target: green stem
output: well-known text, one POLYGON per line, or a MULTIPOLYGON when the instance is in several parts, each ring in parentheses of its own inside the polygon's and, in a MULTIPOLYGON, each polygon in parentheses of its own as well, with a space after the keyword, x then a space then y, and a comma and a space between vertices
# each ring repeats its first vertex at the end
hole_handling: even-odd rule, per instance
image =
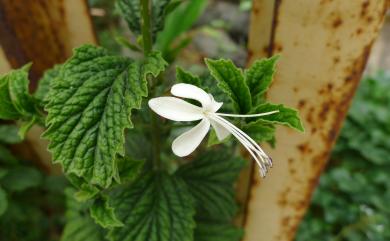
POLYGON ((144 55, 147 56, 152 50, 152 40, 151 29, 150 6, 151 8, 150 0, 140 0, 141 11, 142 21, 142 35, 143 41, 144 55))
MULTIPOLYGON (((142 21, 142 32, 144 55, 145 59, 149 55, 152 50, 152 43, 151 20, 151 14, 150 12, 151 4, 150 0, 140 0, 141 11, 142 21)), ((151 118, 151 124, 150 133, 152 141, 153 147, 153 165, 155 170, 159 170, 161 168, 160 151, 160 134, 161 136, 159 124, 156 114, 149 110, 151 118)), ((156 86, 153 85, 153 79, 151 78, 149 82, 149 98, 155 96, 155 90, 156 86)))

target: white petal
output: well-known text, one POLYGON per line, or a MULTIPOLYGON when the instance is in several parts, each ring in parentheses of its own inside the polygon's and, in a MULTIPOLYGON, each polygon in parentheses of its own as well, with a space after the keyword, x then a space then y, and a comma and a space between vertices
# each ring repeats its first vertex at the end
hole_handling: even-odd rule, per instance
POLYGON ((210 93, 209 95, 211 99, 211 104, 209 108, 207 109, 210 110, 210 111, 215 113, 216 112, 221 108, 223 104, 222 102, 218 102, 214 100, 213 96, 210 93))
POLYGON ((160 97, 151 99, 148 103, 150 108, 159 115, 165 118, 176 121, 192 121, 199 120, 203 118, 203 110, 199 107, 189 103, 181 99, 173 97, 160 97))
POLYGON ((175 139, 172 144, 172 149, 174 153, 178 156, 183 157, 188 155, 192 153, 200 144, 208 132, 210 128, 210 124, 209 120, 205 118, 198 124, 194 127, 188 131, 184 133, 175 139))
POLYGON ((206 92, 202 89, 196 86, 190 84, 180 83, 181 84, 176 84, 172 86, 171 91, 172 94, 179 97, 193 99, 198 101, 201 103, 202 107, 207 108, 212 104, 212 100, 207 92, 206 92))
POLYGON ((215 131, 218 139, 220 141, 224 140, 226 137, 230 135, 230 131, 223 126, 217 122, 213 120, 210 120, 211 124, 215 131))

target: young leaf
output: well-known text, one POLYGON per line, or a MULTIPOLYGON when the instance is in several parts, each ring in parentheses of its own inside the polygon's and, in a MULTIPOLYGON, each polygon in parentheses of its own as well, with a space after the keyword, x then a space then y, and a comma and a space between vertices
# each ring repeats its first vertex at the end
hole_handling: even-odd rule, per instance
POLYGON ((180 168, 177 173, 178 176, 182 177, 189 187, 189 189, 196 201, 197 209, 197 214, 201 214, 204 217, 211 217, 223 221, 230 221, 237 209, 234 196, 233 184, 238 176, 245 163, 244 159, 232 157, 231 153, 218 151, 210 151, 201 155, 190 163, 180 168))
POLYGON ((108 187, 114 177, 118 177, 118 172, 115 160, 116 154, 124 156, 124 129, 133 127, 130 120, 131 110, 140 108, 142 97, 147 96, 147 87, 146 74, 152 74, 156 77, 166 64, 158 53, 153 53, 144 64, 139 63, 127 58, 112 55, 102 48, 95 47, 91 45, 85 45, 76 49, 72 58, 67 61, 61 68, 59 76, 52 83, 46 107, 48 114, 46 121, 47 129, 43 136, 50 140, 49 148, 53 155, 54 163, 61 163, 66 173, 73 173, 84 178, 88 182, 104 187, 108 187))
POLYGON ((196 21, 201 15, 207 4, 207 0, 198 0, 194 1, 187 1, 177 8, 171 13, 166 17, 165 28, 158 35, 156 44, 156 48, 165 54, 170 50, 170 46, 175 40, 178 37, 190 28, 196 21))
POLYGON ((234 104, 235 108, 238 113, 245 113, 249 112, 252 106, 251 94, 249 89, 245 82, 245 80, 241 70, 235 66, 231 60, 227 60, 223 59, 217 60, 206 59, 206 63, 211 74, 218 82, 218 86, 229 96, 234 104))
POLYGON ((253 108, 251 112, 254 113, 261 113, 273 111, 277 110, 280 112, 269 115, 258 117, 255 119, 260 119, 267 122, 272 123, 284 125, 295 129, 303 132, 304 128, 302 123, 300 119, 298 111, 294 109, 285 107, 284 105, 277 105, 269 103, 265 103, 257 106, 253 108))
POLYGON ((213 220, 197 220, 197 224, 194 235, 196 241, 240 241, 244 234, 243 230, 232 225, 226 222, 217 222, 213 220))
POLYGON ((94 200, 94 202, 90 208, 90 212, 91 216, 95 221, 96 223, 100 225, 104 228, 109 228, 120 227, 124 226, 122 222, 118 220, 114 212, 114 208, 113 208, 109 205, 107 197, 103 196, 99 198, 94 200))
POLYGON ((192 198, 184 182, 179 178, 162 174, 150 175, 152 174, 144 174, 141 178, 131 185, 119 188, 113 192, 110 199, 118 217, 126 225, 122 228, 114 228, 109 233, 108 238, 113 241, 193 241, 193 230, 195 226, 193 216, 195 211, 192 198))
POLYGON ((176 70, 176 78, 178 82, 190 84, 194 85, 199 87, 201 83, 201 81, 199 77, 191 74, 191 73, 185 71, 179 67, 177 67, 176 70))
POLYGON ((101 191, 95 186, 86 182, 83 178, 77 176, 71 173, 72 174, 67 175, 67 177, 71 184, 77 188, 78 190, 73 194, 75 195, 75 199, 80 202, 84 202, 93 198, 101 191))
POLYGON ((92 219, 87 211, 88 206, 84 203, 78 203, 73 197, 75 192, 71 189, 64 190, 67 198, 66 202, 67 206, 66 217, 66 224, 60 241, 104 241, 104 230, 98 225, 92 219))
POLYGON ((32 98, 28 92, 28 87, 29 83, 28 76, 28 71, 30 67, 30 63, 20 69, 14 70, 4 76, 0 77, 0 119, 13 120, 21 118, 30 119, 30 116, 34 115, 35 113, 34 103, 32 98))
POLYGON ((275 129, 274 125, 268 122, 261 119, 245 124, 242 128, 242 130, 250 136, 257 142, 261 142, 270 141, 274 138, 275 133, 275 129))
POLYGON ((274 56, 267 59, 263 59, 255 61, 250 68, 245 71, 245 79, 248 86, 250 90, 252 96, 253 104, 258 103, 259 98, 267 91, 272 81, 274 73, 276 69, 276 63, 280 56, 274 56))
POLYGON ((7 195, 5 191, 5 190, 2 189, 0 185, 0 218, 2 214, 6 211, 8 206, 7 195))

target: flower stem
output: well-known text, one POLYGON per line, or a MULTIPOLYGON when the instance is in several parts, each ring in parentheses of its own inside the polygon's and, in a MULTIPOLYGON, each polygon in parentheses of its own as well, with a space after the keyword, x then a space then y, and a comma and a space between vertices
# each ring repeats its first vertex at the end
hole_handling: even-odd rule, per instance
MULTIPOLYGON (((140 0, 141 11, 142 21, 142 32, 143 44, 144 56, 146 59, 152 50, 152 43, 151 20, 151 14, 150 10, 151 8, 151 4, 150 0, 140 0)), ((161 169, 160 152, 160 137, 161 133, 160 132, 159 123, 156 115, 149 108, 151 120, 151 124, 150 133, 152 141, 153 149, 153 166, 155 170, 161 169)), ((153 85, 154 81, 150 76, 149 87, 149 98, 154 96, 155 88, 153 85)))

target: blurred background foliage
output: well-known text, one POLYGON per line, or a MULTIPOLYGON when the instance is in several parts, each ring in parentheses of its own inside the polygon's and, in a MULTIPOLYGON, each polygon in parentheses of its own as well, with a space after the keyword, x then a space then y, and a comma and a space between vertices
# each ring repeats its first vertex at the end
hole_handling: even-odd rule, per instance
POLYGON ((362 82, 355 97, 347 118, 328 165, 327 169, 320 179, 319 185, 314 194, 311 206, 299 229, 296 239, 298 241, 320 240, 327 241, 385 241, 390 240, 390 124, 390 75, 380 71, 375 75, 365 78, 362 82))

